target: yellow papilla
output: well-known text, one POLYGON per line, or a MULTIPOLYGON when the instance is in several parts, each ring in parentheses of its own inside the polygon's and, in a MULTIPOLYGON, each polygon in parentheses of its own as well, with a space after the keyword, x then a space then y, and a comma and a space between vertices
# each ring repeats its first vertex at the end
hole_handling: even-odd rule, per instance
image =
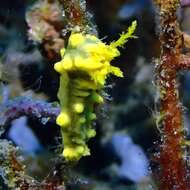
POLYGON ((96 118, 96 114, 94 113, 89 113, 88 117, 90 121, 91 120, 95 120, 96 118))
POLYGON ((61 73, 65 71, 72 70, 73 66, 73 64, 72 57, 68 54, 66 54, 63 59, 60 63, 62 64, 62 70, 60 70, 60 74, 61 73))
POLYGON ((75 103, 73 106, 74 111, 77 113, 82 113, 84 111, 84 107, 83 103, 75 103))
POLYGON ((83 156, 86 155, 84 156, 90 155, 89 149, 84 147, 85 146, 78 145, 80 146, 72 147, 68 147, 64 149, 63 154, 63 155, 66 159, 66 160, 70 161, 74 161, 78 159, 79 156, 80 158, 83 154, 83 156))
POLYGON ((102 104, 104 101, 103 97, 100 95, 95 91, 94 91, 91 93, 91 97, 90 97, 93 102, 100 104, 102 104))
POLYGON ((61 112, 58 116, 56 120, 56 122, 59 126, 64 127, 68 126, 70 124, 71 120, 69 114, 66 112, 61 112))
POLYGON ((88 128, 87 133, 88 138, 91 138, 96 136, 96 131, 93 129, 89 129, 88 128))
POLYGON ((73 34, 70 36, 68 46, 70 46, 74 48, 75 48, 83 43, 84 43, 85 39, 85 36, 83 34, 79 33, 74 33, 76 34, 73 34))
POLYGON ((54 68, 57 72, 61 73, 62 69, 63 71, 62 63, 61 62, 57 62, 54 66, 54 68))
POLYGON ((118 77, 123 77, 123 72, 117 67, 111 66, 110 69, 111 69, 111 73, 118 77))
POLYGON ((63 48, 60 50, 61 58, 63 58, 66 50, 67 49, 63 48))

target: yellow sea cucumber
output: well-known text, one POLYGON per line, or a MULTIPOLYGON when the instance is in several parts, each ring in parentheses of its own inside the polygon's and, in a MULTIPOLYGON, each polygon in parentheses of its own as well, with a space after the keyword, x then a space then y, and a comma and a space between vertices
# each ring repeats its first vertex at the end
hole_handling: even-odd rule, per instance
POLYGON ((60 85, 58 93, 58 97, 60 101, 61 112, 57 118, 56 122, 61 128, 61 132, 64 146, 63 155, 67 161, 77 161, 83 156, 90 155, 90 151, 86 143, 88 140, 96 135, 95 129, 92 126, 92 121, 96 119, 96 115, 94 111, 95 106, 104 102, 104 98, 102 97, 101 92, 103 89, 109 74, 112 74, 118 77, 123 77, 122 71, 117 67, 111 65, 110 62, 116 57, 120 55, 118 48, 123 46, 129 38, 134 38, 133 32, 134 33, 136 26, 136 22, 135 20, 128 29, 128 33, 123 33, 118 40, 108 45, 104 43, 94 35, 78 33, 72 33, 69 38, 67 48, 61 49, 61 61, 54 65, 55 70, 60 74, 60 85))

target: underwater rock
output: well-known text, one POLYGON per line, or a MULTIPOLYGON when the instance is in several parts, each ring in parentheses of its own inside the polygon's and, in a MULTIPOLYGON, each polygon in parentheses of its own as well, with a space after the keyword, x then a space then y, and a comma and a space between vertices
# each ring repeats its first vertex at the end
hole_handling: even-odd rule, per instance
POLYGON ((145 154, 141 147, 135 144, 129 136, 122 134, 114 134, 111 140, 114 150, 117 155, 121 160, 121 164, 118 169, 117 173, 119 177, 124 179, 128 180, 128 179, 134 182, 140 182, 144 180, 149 174, 148 170, 149 164, 148 159, 145 154))
POLYGON ((181 0, 181 4, 182 6, 186 6, 190 5, 190 1, 188 0, 181 0))
POLYGON ((42 146, 33 132, 27 125, 27 117, 24 116, 17 119, 12 122, 12 125, 8 133, 8 137, 12 140, 13 140, 15 144, 19 146, 24 153, 30 154, 32 155, 42 150, 42 146))
POLYGON ((137 0, 132 3, 128 3, 128 2, 122 6, 118 13, 118 17, 121 19, 129 19, 133 17, 141 12, 146 9, 148 9, 148 10, 152 8, 151 3, 151 1, 149 0, 137 0))

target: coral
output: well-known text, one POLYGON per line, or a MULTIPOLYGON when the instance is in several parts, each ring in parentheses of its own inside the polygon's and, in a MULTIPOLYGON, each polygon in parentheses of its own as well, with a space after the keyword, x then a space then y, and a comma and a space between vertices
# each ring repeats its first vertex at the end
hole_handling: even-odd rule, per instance
POLYGON ((63 4, 64 10, 64 14, 66 18, 67 24, 67 29, 68 31, 83 32, 97 34, 96 27, 96 26, 91 20, 92 16, 87 10, 86 5, 86 1, 84 0, 59 0, 60 3, 63 4))
POLYGON ((157 80, 157 84, 159 88, 160 92, 160 103, 161 129, 161 139, 162 143, 160 147, 160 151, 157 156, 157 158, 161 166, 160 171, 160 190, 166 189, 169 190, 175 189, 176 190, 189 190, 188 171, 186 161, 184 158, 185 154, 184 147, 185 138, 184 135, 183 112, 182 105, 180 102, 179 97, 177 75, 179 70, 189 69, 190 64, 188 55, 182 55, 182 46, 188 46, 189 42, 188 41, 189 37, 181 32, 179 26, 176 13, 180 3, 178 0, 155 0, 155 3, 159 6, 160 12, 160 34, 161 48, 162 50, 160 60, 156 65, 157 80))
POLYGON ((65 46, 65 38, 69 32, 74 30, 79 31, 84 31, 90 33, 97 33, 94 25, 92 25, 90 21, 91 16, 86 10, 86 2, 82 0, 74 0, 70 1, 66 0, 57 0, 53 1, 45 0, 40 0, 35 2, 33 6, 29 8, 26 14, 26 20, 29 27, 28 34, 30 39, 36 42, 41 44, 44 51, 46 55, 49 60, 57 60, 59 54, 59 50, 65 46))
POLYGON ((48 59, 56 59, 60 49, 65 46, 64 45, 64 41, 62 33, 62 31, 64 28, 64 18, 62 15, 63 8, 62 7, 58 0, 54 1, 42 0, 43 1, 38 1, 27 11, 26 16, 26 20, 29 27, 29 31, 28 32, 29 38, 36 42, 44 44, 43 45, 43 47, 47 55, 48 59))
POLYGON ((45 102, 41 100, 33 100, 32 98, 26 97, 17 97, 16 99, 10 100, 4 104, 3 103, 0 107, 1 115, 0 113, 0 129, 1 129, 0 133, 0 134, 3 133, 3 129, 2 128, 10 124, 13 120, 18 118, 24 115, 27 116, 39 119, 40 122, 44 124, 45 124, 49 121, 50 122, 54 122, 56 118, 60 111, 60 109, 52 104, 50 103, 45 102))
POLYGON ((7 141, 8 140, 0 140, 0 161, 1 167, 0 174, 4 181, 4 183, 9 189, 13 190, 17 189, 22 190, 50 190, 54 189, 57 190, 61 189, 65 189, 63 180, 62 176, 59 176, 60 173, 62 169, 60 167, 58 171, 55 167, 54 173, 53 175, 50 173, 47 178, 46 178, 41 182, 40 182, 32 177, 27 175, 25 171, 25 167, 22 163, 21 160, 21 156, 19 161, 18 157, 21 155, 18 155, 18 148, 15 148, 12 143, 7 141))
POLYGON ((134 33, 136 26, 136 21, 134 21, 126 34, 122 34, 118 40, 107 45, 93 35, 78 33, 72 33, 69 39, 67 48, 61 50, 61 55, 62 59, 60 62, 56 63, 54 67, 56 71, 60 73, 60 86, 58 94, 58 97, 60 101, 61 108, 61 112, 56 121, 59 126, 60 124, 63 139, 64 147, 63 155, 67 161, 74 161, 78 160, 83 156, 91 154, 86 144, 86 143, 90 138, 94 137, 96 133, 92 126, 92 121, 97 118, 94 109, 96 105, 103 103, 103 98, 100 92, 103 90, 107 77, 112 74, 121 78, 123 75, 120 69, 111 65, 110 62, 116 57, 120 55, 118 48, 123 46, 129 38, 134 38, 133 32, 134 33))

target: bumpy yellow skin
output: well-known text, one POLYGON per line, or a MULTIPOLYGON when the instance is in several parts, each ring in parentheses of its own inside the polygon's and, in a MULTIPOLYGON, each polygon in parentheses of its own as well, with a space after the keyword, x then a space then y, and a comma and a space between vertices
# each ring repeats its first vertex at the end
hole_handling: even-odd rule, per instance
POLYGON ((55 70, 60 73, 60 86, 58 94, 59 101, 60 99, 61 112, 57 118, 56 123, 60 126, 64 145, 63 155, 67 161, 77 161, 83 156, 91 155, 89 149, 86 143, 90 138, 94 137, 96 133, 92 126, 92 121, 96 119, 96 115, 93 110, 95 106, 104 102, 104 98, 100 94, 105 85, 106 79, 110 73, 118 77, 123 77, 122 71, 117 67, 112 66, 110 63, 114 58, 120 55, 118 48, 124 45, 128 40, 130 38, 134 37, 133 34, 136 27, 136 23, 135 20, 129 28, 127 33, 121 35, 119 39, 108 46, 95 36, 87 34, 75 33, 71 34, 69 39, 67 49, 61 49, 61 54, 62 60, 54 65, 55 70))

